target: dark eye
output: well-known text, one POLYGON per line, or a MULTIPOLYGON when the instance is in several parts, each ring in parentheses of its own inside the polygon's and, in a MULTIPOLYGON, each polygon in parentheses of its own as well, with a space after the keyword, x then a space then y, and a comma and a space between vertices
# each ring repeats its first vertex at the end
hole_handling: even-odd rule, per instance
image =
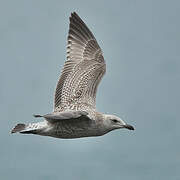
POLYGON ((117 123, 119 121, 115 119, 111 120, 115 123, 117 123))

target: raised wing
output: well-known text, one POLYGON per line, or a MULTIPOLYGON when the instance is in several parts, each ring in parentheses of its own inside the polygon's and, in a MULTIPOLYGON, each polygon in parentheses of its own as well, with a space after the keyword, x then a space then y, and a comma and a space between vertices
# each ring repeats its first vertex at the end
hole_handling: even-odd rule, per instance
POLYGON ((105 72, 106 68, 105 62, 103 57, 102 52, 95 38, 91 32, 86 25, 75 12, 71 14, 70 21, 68 38, 67 53, 67 59, 64 66, 62 73, 57 85, 55 94, 54 111, 63 111, 67 109, 76 110, 83 110, 88 108, 95 109, 95 105, 96 93, 98 85, 105 72))

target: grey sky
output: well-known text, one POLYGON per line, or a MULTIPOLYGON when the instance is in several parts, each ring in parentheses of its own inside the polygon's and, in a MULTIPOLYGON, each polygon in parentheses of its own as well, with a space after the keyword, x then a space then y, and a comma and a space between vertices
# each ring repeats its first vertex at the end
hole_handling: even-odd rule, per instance
POLYGON ((0 151, 0 179, 6 180, 13 179, 24 179, 28 180, 35 179, 52 180, 65 179, 77 179, 130 180, 134 179, 159 180, 180 179, 180 143, 179 139, 180 113, 180 23, 180 1, 154 0, 144 0, 96 1, 95 0, 87 1, 32 0, 28 1, 18 0, 14 1, 6 0, 0 0, 0 101, 1 126, 0 137, 1 146, 0 151), (88 138, 72 140, 65 140, 29 135, 10 135, 9 131, 16 123, 36 121, 31 115, 35 113, 45 114, 52 111, 54 90, 62 67, 64 63, 66 54, 66 41, 68 29, 68 18, 72 11, 76 11, 92 31, 102 48, 107 65, 107 72, 98 90, 97 103, 97 108, 100 112, 116 114, 130 124, 135 125, 136 131, 118 130, 98 138, 88 138))

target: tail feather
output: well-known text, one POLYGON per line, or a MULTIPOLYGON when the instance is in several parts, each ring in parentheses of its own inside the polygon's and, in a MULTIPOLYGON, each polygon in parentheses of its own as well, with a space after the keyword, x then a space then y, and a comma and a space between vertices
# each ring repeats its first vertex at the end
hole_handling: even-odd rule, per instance
POLYGON ((18 124, 12 129, 11 133, 15 133, 20 132, 24 130, 25 130, 26 125, 24 124, 18 124))
POLYGON ((12 129, 11 133, 16 133, 18 132, 24 134, 37 134, 41 132, 47 125, 46 122, 42 121, 42 122, 35 123, 23 124, 18 124, 12 129))

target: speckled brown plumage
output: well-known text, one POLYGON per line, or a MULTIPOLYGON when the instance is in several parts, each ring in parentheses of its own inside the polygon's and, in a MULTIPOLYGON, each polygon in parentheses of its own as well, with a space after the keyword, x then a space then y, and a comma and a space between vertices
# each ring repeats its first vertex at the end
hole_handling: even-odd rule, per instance
POLYGON ((54 111, 63 111, 67 109, 78 110, 82 110, 82 106, 88 107, 89 106, 91 110, 95 110, 96 101, 95 103, 97 87, 105 72, 106 68, 105 62, 103 57, 102 52, 95 38, 91 32, 85 24, 75 12, 71 14, 70 21, 68 38, 67 53, 67 59, 64 66, 62 73, 57 85, 55 94, 54 111))
POLYGON ((68 37, 67 54, 67 60, 66 60, 59 80, 56 87, 54 103, 54 110, 52 113, 44 115, 34 115, 34 117, 38 118, 42 117, 46 120, 36 123, 31 123, 27 125, 23 124, 19 124, 10 132, 14 133, 19 132, 25 134, 32 134, 55 137, 58 138, 75 138, 96 136, 100 136, 105 134, 115 129, 126 128, 131 130, 135 129, 132 126, 128 125, 122 120, 118 116, 104 114, 96 111, 96 94, 98 86, 106 70, 106 66, 102 52, 94 36, 85 24, 75 12, 71 14, 70 21, 68 37))

